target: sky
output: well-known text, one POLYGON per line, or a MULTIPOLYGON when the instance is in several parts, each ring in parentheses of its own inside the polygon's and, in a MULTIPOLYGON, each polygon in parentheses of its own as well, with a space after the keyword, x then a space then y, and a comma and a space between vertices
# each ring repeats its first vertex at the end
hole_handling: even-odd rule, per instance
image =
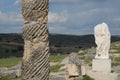
MULTIPOLYGON (((93 34, 94 32, 94 28, 96 25, 101 23, 104 22, 108 24, 110 31, 111 34, 114 35, 120 35, 120 0, 49 0, 49 7, 48 24, 49 31, 50 33, 67 34, 82 35, 89 34, 93 34)), ((21 33, 24 24, 21 12, 21 1, 23 0, 1 0, 0 3, 0 33, 21 33)))

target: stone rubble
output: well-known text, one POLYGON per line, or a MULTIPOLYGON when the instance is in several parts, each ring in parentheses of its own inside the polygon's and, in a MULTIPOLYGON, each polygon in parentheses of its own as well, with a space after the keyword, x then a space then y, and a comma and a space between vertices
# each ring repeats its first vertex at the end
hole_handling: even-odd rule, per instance
POLYGON ((6 76, 4 77, 14 78, 21 77, 21 64, 17 65, 12 67, 13 68, 9 68, 3 67, 5 68, 0 68, 0 76, 6 76))

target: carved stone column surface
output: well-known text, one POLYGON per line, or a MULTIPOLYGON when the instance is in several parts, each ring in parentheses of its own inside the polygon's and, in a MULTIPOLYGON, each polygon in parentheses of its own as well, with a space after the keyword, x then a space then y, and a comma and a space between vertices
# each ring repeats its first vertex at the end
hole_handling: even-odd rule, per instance
POLYGON ((24 20, 25 25, 24 23, 23 34, 23 38, 25 43, 24 48, 24 54, 22 64, 22 80, 49 80, 49 71, 50 73, 49 66, 49 48, 48 31, 47 25, 48 15, 48 10, 49 0, 22 0, 22 12, 24 20))

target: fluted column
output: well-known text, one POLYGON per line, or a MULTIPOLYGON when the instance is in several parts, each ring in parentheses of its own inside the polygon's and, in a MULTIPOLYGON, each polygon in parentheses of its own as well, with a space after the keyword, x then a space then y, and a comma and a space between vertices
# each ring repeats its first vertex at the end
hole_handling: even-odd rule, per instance
POLYGON ((48 31, 47 25, 48 15, 48 10, 49 0, 22 0, 22 12, 24 20, 24 24, 25 22, 23 29, 23 37, 25 45, 24 46, 24 54, 22 62, 22 80, 49 80, 49 71, 50 73, 49 66, 49 48, 48 31))

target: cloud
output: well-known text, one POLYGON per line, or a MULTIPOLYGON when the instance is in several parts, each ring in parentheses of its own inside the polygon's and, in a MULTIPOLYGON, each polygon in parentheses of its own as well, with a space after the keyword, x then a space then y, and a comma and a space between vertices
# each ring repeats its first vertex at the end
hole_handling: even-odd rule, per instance
POLYGON ((68 3, 72 4, 76 3, 82 5, 92 4, 97 3, 103 3, 109 1, 113 1, 111 0, 48 0, 51 2, 49 3, 60 4, 68 4, 68 3))
POLYGON ((22 4, 22 0, 16 0, 14 3, 15 6, 20 6, 22 4))
POLYGON ((5 33, 14 32, 12 33, 17 32, 21 32, 22 30, 21 29, 23 25, 23 21, 22 16, 20 13, 8 13, 10 14, 4 13, 0 11, 0 33, 5 33))
POLYGON ((8 13, 10 14, 4 13, 0 11, 0 23, 3 24, 15 24, 22 23, 23 22, 22 15, 19 13, 8 13))
POLYGON ((113 21, 119 23, 120 21, 120 17, 115 17, 117 18, 113 18, 113 21))
MULTIPOLYGON (((109 25, 110 29, 113 34, 120 34, 120 30, 119 32, 120 26, 119 28, 120 22, 120 9, 119 11, 120 5, 119 6, 120 0, 84 0, 49 0, 50 2, 49 9, 50 7, 48 18, 49 27, 50 33, 59 33, 76 34, 89 34, 93 32, 94 26, 100 23, 105 22, 109 25)), ((3 10, 1 7, 5 5, 0 6, 0 27, 4 26, 2 27, 4 28, 0 28, 0 30, 4 29, 5 30, 4 27, 7 27, 12 33, 12 30, 14 30, 13 32, 22 27, 23 23, 22 15, 20 11, 21 5, 21 1, 23 0, 11 0, 12 5, 13 6, 8 8, 8 4, 10 1, 8 3, 6 2, 8 0, 2 1, 5 4, 6 4, 3 10)), ((9 32, 10 31, 5 31, 7 32, 9 32)))
POLYGON ((78 2, 82 0, 50 0, 50 2, 55 2, 53 3, 60 2, 78 2))
POLYGON ((65 12, 57 13, 49 12, 48 18, 48 22, 51 23, 58 23, 65 22, 69 19, 66 18, 68 18, 68 14, 65 12))
POLYGON ((50 33, 57 33, 55 32, 60 33, 67 31, 65 30, 68 28, 61 25, 59 25, 55 24, 57 25, 48 25, 48 26, 50 33))
MULTIPOLYGON (((61 18, 63 17, 59 17, 59 19, 56 19, 57 16, 52 17, 51 19, 52 24, 49 24, 49 26, 50 32, 59 33, 74 34, 89 34, 93 33, 94 26, 103 22, 106 22, 108 24, 112 34, 118 34, 119 32, 118 33, 118 28, 120 24, 119 22, 120 20, 119 11, 117 9, 111 8, 94 8, 92 9, 83 11, 79 11, 74 13, 69 11, 66 11, 66 13, 67 17, 64 18, 68 18, 67 19, 64 24, 62 21, 61 24, 56 23, 60 21, 58 20, 61 20, 65 17, 61 18), (114 30, 113 28, 114 26, 114 30)), ((58 15, 62 13, 62 10, 61 13, 56 13, 58 12, 51 14, 54 15, 52 14, 56 14, 58 15)))

